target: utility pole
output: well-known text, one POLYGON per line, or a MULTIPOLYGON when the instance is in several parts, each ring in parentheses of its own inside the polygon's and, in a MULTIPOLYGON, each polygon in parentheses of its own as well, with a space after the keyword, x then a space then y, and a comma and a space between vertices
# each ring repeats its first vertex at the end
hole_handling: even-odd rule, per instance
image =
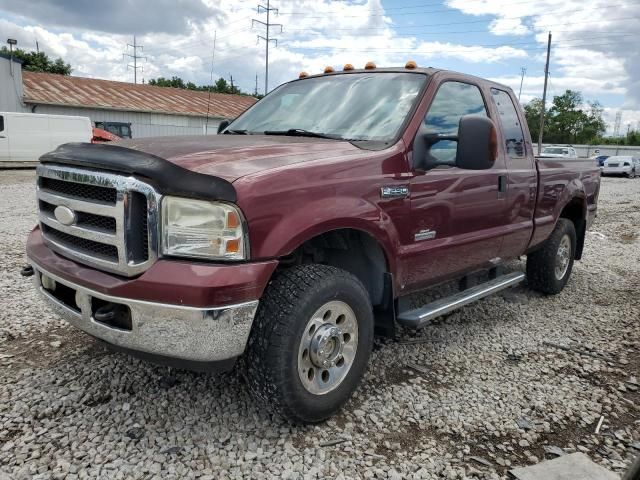
POLYGON ((230 93, 232 93, 233 95, 234 91, 233 77, 230 73, 230 93))
POLYGON ((265 36, 257 35, 258 41, 259 43, 260 39, 265 40, 265 96, 268 92, 268 79, 269 57, 269 46, 270 42, 274 42, 277 47, 277 39, 270 37, 270 27, 280 27, 280 32, 282 32, 282 24, 270 23, 270 15, 272 11, 276 14, 278 13, 278 9, 270 6, 270 0, 267 0, 267 4, 266 7, 262 5, 258 5, 257 12, 259 13, 266 12, 266 22, 261 21, 256 19, 252 19, 252 28, 255 23, 262 24, 265 28, 265 36))
POLYGON ((256 72, 255 79, 255 85, 254 96, 256 96, 257 98, 258 92, 258 75, 256 72))
POLYGON ((213 85, 213 78, 214 68, 215 54, 217 35, 217 30, 214 30, 214 37, 212 53, 212 57, 210 77, 210 84, 208 90, 208 95, 206 116, 204 129, 205 135, 208 133, 208 118, 210 110, 210 104, 211 96, 213 85))
POLYGON ((137 70, 140 68, 143 72, 143 67, 137 65, 137 59, 143 59, 146 61, 147 58, 144 56, 138 55, 138 49, 143 50, 143 46, 137 45, 136 41, 136 37, 134 34, 133 39, 133 44, 127 44, 127 50, 130 46, 132 49, 132 54, 127 53, 123 53, 123 58, 128 57, 133 58, 133 65, 127 63, 127 69, 131 67, 134 71, 134 84, 137 84, 137 70))
POLYGON ((518 97, 519 102, 520 100, 522 90, 524 77, 525 75, 527 70, 526 67, 521 67, 521 80, 519 92, 518 97))
POLYGON ((41 53, 39 51, 39 44, 37 39, 36 41, 36 46, 37 54, 41 53))
POLYGON ((546 103, 546 98, 548 78, 549 68, 550 52, 552 36, 551 32, 549 30, 548 38, 547 55, 546 59, 544 87, 543 91, 542 106, 540 116, 540 127, 538 142, 538 155, 541 155, 544 124, 545 111, 546 103))
POLYGON ((15 39, 10 38, 6 40, 9 45, 10 51, 10 74, 13 78, 14 75, 13 64, 13 49, 17 44, 17 40, 15 39))

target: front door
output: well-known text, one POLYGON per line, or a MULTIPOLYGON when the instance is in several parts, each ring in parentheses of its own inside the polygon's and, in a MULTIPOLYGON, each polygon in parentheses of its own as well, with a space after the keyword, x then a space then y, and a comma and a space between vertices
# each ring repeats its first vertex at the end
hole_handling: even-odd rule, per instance
MULTIPOLYGON (((504 183, 506 173, 504 159, 500 154, 492 169, 486 170, 465 170, 446 164, 455 159, 457 143, 453 141, 441 141, 431 146, 430 153, 436 166, 423 173, 417 172, 410 185, 410 202, 413 243, 406 253, 407 289, 413 290, 437 281, 489 265, 498 258, 506 220, 506 199, 499 186, 504 183)), ((487 100, 478 85, 453 81, 444 81, 439 87, 423 121, 428 132, 445 135, 456 135, 460 118, 467 114, 488 115, 487 100)))

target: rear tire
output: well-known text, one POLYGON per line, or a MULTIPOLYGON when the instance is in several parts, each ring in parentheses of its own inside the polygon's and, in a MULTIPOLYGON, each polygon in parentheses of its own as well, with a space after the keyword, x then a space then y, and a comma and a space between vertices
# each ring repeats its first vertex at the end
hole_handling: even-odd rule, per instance
POLYGON ((526 274, 529 287, 546 294, 556 294, 562 291, 571 275, 576 249, 576 233, 574 223, 567 219, 560 217, 552 233, 541 248, 529 254, 527 258, 526 274))
POLYGON ((367 292, 361 282, 350 273, 334 267, 316 264, 308 264, 293 267, 282 272, 270 283, 261 301, 248 342, 245 364, 247 381, 252 394, 269 408, 293 423, 312 423, 324 420, 337 412, 350 397, 365 373, 373 342, 374 322, 371 303, 367 292))

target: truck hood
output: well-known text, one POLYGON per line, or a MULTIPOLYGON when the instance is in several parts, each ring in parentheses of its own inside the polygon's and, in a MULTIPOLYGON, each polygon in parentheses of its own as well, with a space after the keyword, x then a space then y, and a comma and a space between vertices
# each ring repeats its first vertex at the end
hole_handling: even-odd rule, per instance
POLYGON ((349 142, 318 138, 264 135, 211 135, 209 136, 189 136, 146 138, 118 141, 113 144, 158 156, 188 170, 225 179, 232 182, 244 176, 268 170, 308 161, 362 155, 363 151, 349 142))

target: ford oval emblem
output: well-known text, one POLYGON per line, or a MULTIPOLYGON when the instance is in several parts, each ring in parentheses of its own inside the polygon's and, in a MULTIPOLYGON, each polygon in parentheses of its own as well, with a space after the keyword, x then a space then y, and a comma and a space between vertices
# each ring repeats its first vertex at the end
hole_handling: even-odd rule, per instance
POLYGON ((54 215, 57 221, 63 225, 68 226, 72 225, 76 222, 77 218, 76 217, 76 213, 71 209, 65 206, 57 206, 54 211, 54 215))

